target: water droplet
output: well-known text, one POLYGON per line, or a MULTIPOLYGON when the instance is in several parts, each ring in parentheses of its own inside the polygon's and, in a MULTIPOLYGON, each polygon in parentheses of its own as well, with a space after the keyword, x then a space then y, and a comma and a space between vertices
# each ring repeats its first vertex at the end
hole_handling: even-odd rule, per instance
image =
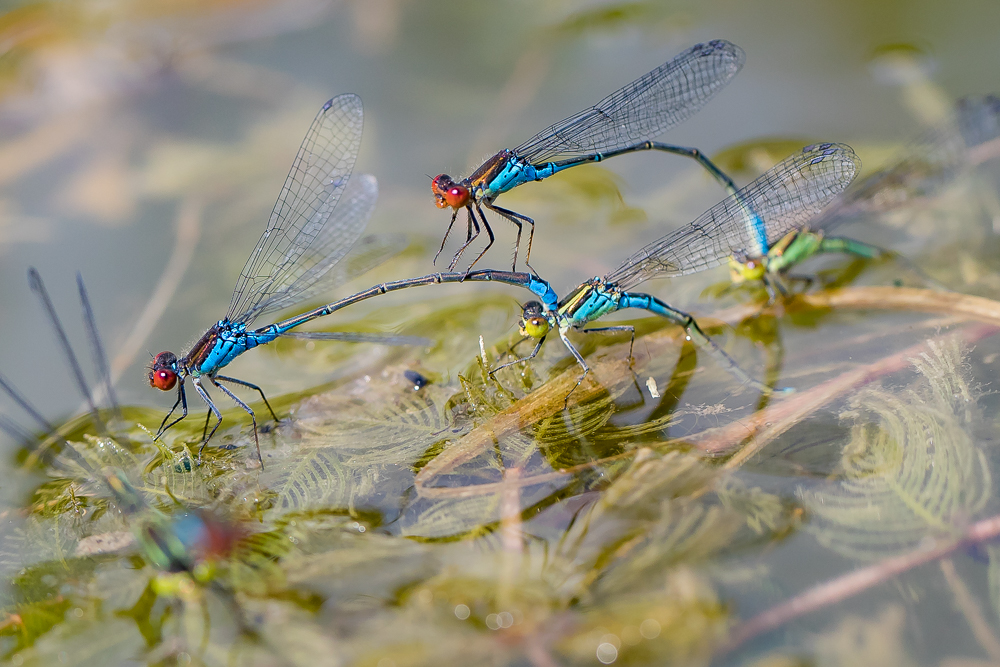
POLYGON ((597 659, 603 664, 610 664, 616 661, 618 654, 618 649, 613 644, 607 643, 602 643, 597 647, 596 654, 597 659))
POLYGON ((661 628, 659 623, 654 619, 649 618, 644 620, 640 625, 639 630, 641 635, 646 639, 654 639, 660 634, 661 628))

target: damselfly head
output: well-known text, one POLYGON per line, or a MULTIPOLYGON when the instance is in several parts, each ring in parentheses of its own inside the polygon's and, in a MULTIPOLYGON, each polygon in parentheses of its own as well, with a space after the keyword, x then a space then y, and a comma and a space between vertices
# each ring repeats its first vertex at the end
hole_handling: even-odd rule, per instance
POLYGON ((176 384, 178 377, 176 369, 177 365, 177 359, 175 354, 171 352, 162 352, 154 358, 148 376, 150 386, 165 391, 171 390, 176 384))
POLYGON ((759 258, 756 259, 750 258, 742 252, 739 256, 735 254, 729 258, 729 263, 731 278, 734 283, 750 282, 763 280, 767 270, 765 259, 759 258))
POLYGON ((540 338, 546 335, 550 328, 550 324, 547 318, 544 316, 542 304, 537 301, 529 301, 523 305, 522 317, 519 328, 521 335, 528 336, 534 338, 540 338))
POLYGON ((469 202, 470 194, 468 188, 456 182, 447 174, 440 174, 432 180, 432 191, 435 197, 437 208, 443 208, 450 207, 456 209, 462 208, 469 202))

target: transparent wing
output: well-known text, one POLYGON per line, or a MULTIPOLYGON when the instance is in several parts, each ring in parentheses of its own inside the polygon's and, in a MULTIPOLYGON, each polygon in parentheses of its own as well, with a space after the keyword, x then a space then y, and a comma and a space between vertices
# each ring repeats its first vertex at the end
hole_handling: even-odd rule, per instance
POLYGON ((286 337, 307 340, 334 340, 344 342, 361 342, 394 345, 431 346, 435 342, 425 337, 361 332, 304 332, 292 331, 280 334, 282 337, 286 337))
POLYGON ((960 101, 952 118, 941 126, 925 133, 911 142, 893 162, 856 183, 812 226, 829 231, 838 225, 864 215, 888 210, 915 200, 934 196, 970 164, 970 150, 1000 137, 1000 99, 992 95, 966 98, 960 101))
POLYGON ((838 144, 820 144, 810 146, 784 160, 741 190, 717 204, 689 224, 646 246, 634 254, 619 268, 606 276, 606 281, 624 290, 653 277, 666 277, 690 274, 722 264, 733 254, 747 253, 757 245, 752 231, 754 222, 749 211, 754 211, 764 225, 768 242, 773 243, 790 231, 806 224, 846 189, 860 168, 860 160, 849 146, 838 144))
POLYGON ((362 103, 356 95, 348 94, 333 98, 322 107, 307 133, 293 163, 264 232, 248 259, 235 288, 228 314, 230 320, 249 323, 264 310, 262 303, 278 301, 312 267, 299 261, 318 238, 330 239, 326 244, 328 253, 345 252, 360 235, 366 219, 336 216, 331 226, 336 229, 325 229, 350 178, 360 145, 363 122, 362 103))
POLYGON ((405 236, 396 234, 368 235, 361 239, 352 249, 348 256, 329 273, 325 281, 329 281, 323 290, 340 285, 364 274, 389 260, 403 251, 408 245, 408 241, 405 236))
MULTIPOLYGON (((347 258, 331 270, 326 272, 322 279, 307 290, 311 296, 321 291, 325 291, 366 273, 404 250, 408 244, 404 236, 398 235, 380 235, 365 237, 355 244, 347 258)), ((280 336, 309 340, 335 340, 345 342, 364 342, 391 345, 404 345, 429 346, 434 342, 425 337, 390 334, 355 332, 314 332, 288 331, 280 336)), ((349 201, 350 187, 341 206, 349 201)))
POLYGON ((742 67, 746 56, 740 48, 724 40, 716 40, 697 45, 610 95, 597 104, 547 128, 515 149, 514 154, 530 163, 537 163, 618 149, 655 137, 694 114, 733 78, 742 67))
POLYGON ((336 266, 355 246, 374 210, 378 195, 377 181, 374 176, 363 174, 351 177, 338 203, 319 233, 298 258, 294 271, 286 273, 291 282, 286 280, 274 285, 274 292, 248 312, 248 316, 253 318, 261 314, 282 310, 332 288, 361 272, 352 272, 351 276, 347 276, 341 267, 336 266))

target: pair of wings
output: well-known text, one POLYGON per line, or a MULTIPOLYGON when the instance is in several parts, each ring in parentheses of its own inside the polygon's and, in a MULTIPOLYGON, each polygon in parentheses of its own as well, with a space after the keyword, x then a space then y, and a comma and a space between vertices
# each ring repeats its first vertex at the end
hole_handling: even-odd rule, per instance
POLYGON ((376 177, 366 174, 352 175, 362 136, 363 110, 360 98, 352 93, 332 98, 320 110, 309 129, 295 158, 263 234, 248 258, 235 288, 227 318, 249 325, 260 315, 285 309, 333 287, 373 267, 405 247, 401 239, 389 237, 369 239, 359 246, 360 258, 348 269, 336 266, 358 242, 374 210, 378 195, 376 177))
POLYGON ((689 274, 725 263, 729 256, 742 253, 752 256, 756 243, 755 224, 762 225, 767 243, 772 244, 789 232, 807 225, 812 229, 828 231, 861 215, 875 213, 936 194, 965 168, 996 154, 991 152, 977 158, 977 150, 1000 139, 1000 98, 993 95, 961 99, 951 119, 916 138, 894 161, 851 186, 861 163, 850 147, 839 144, 821 144, 807 147, 786 159, 729 198, 712 207, 693 222, 640 249, 604 279, 625 290, 647 279, 689 274))
MULTIPOLYGON (((290 307, 346 279, 345 273, 334 269, 360 237, 377 200, 377 183, 372 175, 351 176, 360 145, 363 122, 362 104, 356 95, 348 94, 335 97, 324 105, 304 138, 265 230, 242 270, 232 298, 227 318, 248 325, 261 315, 290 307)), ((746 57, 742 50, 727 41, 717 40, 693 47, 616 92, 598 104, 550 127, 515 149, 517 155, 532 162, 612 150, 661 133, 695 113, 739 72, 746 57)))

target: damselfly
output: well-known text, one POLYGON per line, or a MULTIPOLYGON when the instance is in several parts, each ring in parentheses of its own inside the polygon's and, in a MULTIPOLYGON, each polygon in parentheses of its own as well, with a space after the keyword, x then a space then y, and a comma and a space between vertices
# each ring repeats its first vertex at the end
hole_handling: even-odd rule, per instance
MULTIPOLYGON (((142 481, 134 472, 143 466, 136 461, 129 447, 119 444, 105 418, 121 419, 121 413, 114 394, 107 362, 82 277, 78 273, 77 280, 86 331, 97 369, 98 380, 111 410, 100 410, 76 355, 38 272, 33 267, 29 272, 29 284, 41 301, 73 378, 89 409, 90 420, 100 436, 89 440, 93 447, 71 443, 7 378, 0 374, 0 392, 7 395, 35 424, 28 429, 6 414, 0 414, 0 429, 23 445, 29 454, 28 461, 44 459, 51 469, 73 483, 61 493, 63 498, 70 497, 95 526, 104 512, 100 507, 105 502, 125 519, 143 557, 162 574, 157 575, 158 590, 173 585, 170 572, 190 576, 218 594, 231 609, 240 631, 254 635, 230 588, 214 578, 216 560, 228 558, 246 533, 239 524, 225 519, 206 508, 184 508, 169 490, 152 496, 173 498, 161 509, 149 503, 139 489, 142 481), (115 464, 122 460, 132 462, 129 470, 115 464), (81 502, 79 496, 96 498, 81 502)), ((105 554, 125 548, 131 543, 114 534, 80 539, 75 556, 105 554)), ((58 506, 61 501, 51 499, 40 513, 44 514, 50 504, 58 506)), ((64 564, 67 554, 60 552, 59 558, 64 564)))
POLYGON ((742 250, 730 258, 731 280, 737 284, 751 280, 762 280, 773 298, 776 291, 785 292, 783 277, 792 267, 819 253, 843 253, 869 259, 893 257, 909 266, 926 282, 939 287, 936 282, 924 275, 921 269, 893 251, 850 238, 830 236, 829 232, 840 225, 867 215, 878 214, 934 196, 968 167, 996 155, 999 150, 995 145, 992 152, 979 157, 980 149, 1000 138, 1000 98, 989 96, 965 98, 959 102, 953 115, 946 122, 914 139, 903 152, 886 166, 853 184, 817 218, 805 221, 806 226, 790 230, 769 247, 759 247, 750 253, 742 250))
MULTIPOLYGON (((377 197, 377 182, 372 175, 351 176, 362 135, 363 115, 361 100, 356 95, 346 94, 329 100, 320 110, 305 137, 278 198, 266 228, 246 262, 233 293, 228 313, 211 327, 182 358, 169 351, 156 355, 148 375, 151 386, 167 392, 177 386, 177 400, 162 422, 156 438, 188 415, 185 381, 188 377, 209 408, 201 448, 212 438, 223 419, 207 390, 206 384, 220 389, 251 416, 258 459, 262 463, 254 411, 221 382, 242 386, 258 392, 274 419, 278 419, 259 386, 219 373, 223 368, 244 352, 283 336, 321 340, 366 341, 401 344, 423 344, 426 339, 328 332, 294 332, 290 330, 309 320, 298 317, 251 330, 251 326, 260 315, 286 309, 354 276, 333 269, 359 239, 374 208, 377 197), (209 414, 217 419, 210 433, 207 428, 209 414), (167 423, 179 405, 181 416, 167 423)), ((381 258, 363 268, 369 269, 396 249, 382 247, 381 258)))
POLYGON ((693 317, 651 295, 628 291, 633 287, 651 278, 687 275, 724 264, 731 256, 773 242, 821 213, 850 183, 860 167, 860 161, 848 145, 826 143, 809 146, 792 155, 742 189, 711 208, 693 222, 640 249, 612 273, 586 281, 561 300, 548 281, 527 273, 487 270, 441 273, 380 284, 287 321, 292 324, 324 316, 363 300, 414 286, 468 281, 497 282, 525 287, 540 299, 524 304, 520 326, 523 335, 538 341, 530 355, 498 366, 492 372, 536 356, 547 335, 554 330, 582 368, 584 379, 590 368, 566 335, 573 328, 584 332, 627 331, 634 335, 631 325, 584 329, 585 324, 622 309, 635 308, 655 313, 685 328, 690 338, 704 347, 716 360, 742 383, 767 391, 771 390, 752 378, 702 331, 693 317))
POLYGON ((433 178, 432 189, 438 208, 452 207, 453 214, 435 261, 442 251, 460 210, 467 210, 467 239, 454 255, 448 269, 453 270, 465 250, 481 234, 480 221, 490 240, 469 267, 470 271, 491 246, 495 237, 482 209, 487 208, 513 223, 517 228, 512 270, 516 270, 517 254, 524 222, 530 225, 525 263, 530 270, 530 255, 535 223, 531 218, 494 204, 498 196, 526 182, 542 180, 565 169, 637 151, 658 150, 690 157, 696 160, 732 194, 736 190, 733 182, 698 149, 650 141, 697 112, 739 72, 746 56, 740 48, 724 40, 715 40, 704 44, 698 44, 607 97, 599 103, 547 128, 516 148, 502 150, 485 162, 468 177, 457 182, 445 173, 433 178))

